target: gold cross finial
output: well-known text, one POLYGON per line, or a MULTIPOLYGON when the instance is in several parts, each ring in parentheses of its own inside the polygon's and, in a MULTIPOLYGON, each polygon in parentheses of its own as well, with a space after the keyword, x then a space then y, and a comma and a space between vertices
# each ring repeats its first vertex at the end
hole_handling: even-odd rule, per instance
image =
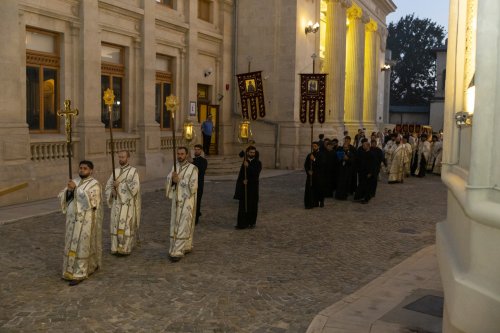
POLYGON ((114 104, 115 95, 114 94, 113 90, 108 88, 109 89, 105 90, 103 99, 106 105, 110 106, 114 104))
POLYGON ((71 102, 69 99, 64 101, 64 110, 59 110, 57 111, 57 115, 65 118, 65 122, 66 140, 69 144, 71 141, 71 116, 77 116, 79 112, 77 108, 73 109, 71 109, 71 102))

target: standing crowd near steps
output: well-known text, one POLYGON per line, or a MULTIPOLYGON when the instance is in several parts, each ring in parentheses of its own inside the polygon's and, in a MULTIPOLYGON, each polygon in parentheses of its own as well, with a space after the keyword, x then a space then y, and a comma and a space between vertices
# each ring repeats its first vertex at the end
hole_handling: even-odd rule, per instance
POLYGON ((340 142, 337 138, 329 139, 320 134, 318 141, 312 142, 312 151, 307 156, 304 163, 306 178, 304 201, 305 208, 324 207, 324 198, 334 198, 338 200, 347 200, 349 196, 353 196, 353 201, 367 204, 376 194, 377 184, 381 179, 381 173, 386 173, 389 184, 398 184, 404 183, 404 179, 411 176, 424 177, 428 173, 440 175, 441 171, 442 145, 442 137, 438 134, 434 134, 400 133, 396 131, 386 130, 382 133, 372 132, 370 138, 366 137, 363 129, 359 129, 353 140, 346 130, 340 142))

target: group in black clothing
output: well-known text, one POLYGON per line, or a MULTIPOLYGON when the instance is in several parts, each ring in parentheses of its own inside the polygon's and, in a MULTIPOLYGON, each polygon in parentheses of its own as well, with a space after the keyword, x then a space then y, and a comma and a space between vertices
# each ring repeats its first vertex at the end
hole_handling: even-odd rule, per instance
POLYGON ((338 200, 347 200, 349 195, 354 195, 354 200, 366 204, 376 193, 378 177, 381 163, 385 163, 384 153, 377 145, 376 139, 370 142, 365 138, 361 139, 361 145, 357 150, 351 143, 351 137, 345 136, 343 145, 339 147, 337 138, 331 141, 326 138, 321 146, 319 142, 312 142, 312 152, 308 154, 304 163, 304 167, 307 176, 306 181, 304 199, 305 208, 323 207, 325 197, 334 197, 338 200))

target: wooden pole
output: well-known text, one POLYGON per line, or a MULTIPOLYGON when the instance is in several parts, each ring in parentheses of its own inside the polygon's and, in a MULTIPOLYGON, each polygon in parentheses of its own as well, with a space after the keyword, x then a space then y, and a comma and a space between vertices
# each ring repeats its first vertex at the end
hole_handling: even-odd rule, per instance
POLYGON ((110 142, 110 146, 112 165, 112 171, 113 179, 115 182, 116 178, 115 172, 114 151, 114 145, 112 133, 113 119, 113 108, 114 100, 115 96, 114 95, 113 90, 108 88, 104 93, 103 99, 105 103, 108 107, 109 117, 110 142))
POLYGON ((115 167, 114 152, 114 145, 112 129, 113 125, 113 107, 112 105, 108 105, 109 117, 109 123, 110 143, 111 158, 112 164, 112 170, 113 180, 116 181, 115 167))

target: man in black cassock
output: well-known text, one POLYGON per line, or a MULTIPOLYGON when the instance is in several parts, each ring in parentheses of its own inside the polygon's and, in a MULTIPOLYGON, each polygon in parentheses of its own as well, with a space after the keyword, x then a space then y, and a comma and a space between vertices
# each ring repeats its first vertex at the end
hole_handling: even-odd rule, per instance
POLYGON ((362 146, 358 151, 357 161, 358 185, 354 197, 354 201, 359 201, 364 204, 368 203, 371 197, 372 189, 372 181, 376 172, 376 168, 377 160, 375 156, 370 149, 370 144, 366 138, 363 138, 361 141, 362 146))
POLYGON ((337 149, 337 156, 338 162, 337 167, 337 171, 336 175, 337 179, 335 195, 335 199, 340 200, 347 200, 348 195, 353 194, 356 188, 357 184, 357 178, 355 166, 356 160, 356 151, 354 147, 350 144, 351 140, 351 136, 347 136, 344 138, 344 142, 343 146, 337 149))
POLYGON ((338 162, 336 152, 334 149, 334 146, 332 142, 328 141, 326 144, 326 149, 323 153, 324 167, 325 169, 323 173, 324 177, 324 187, 325 191, 324 193, 324 197, 332 198, 336 187, 336 167, 338 162))
POLYGON ((375 197, 377 187, 378 183, 378 179, 382 162, 387 168, 387 164, 384 153, 377 145, 377 141, 374 139, 370 141, 371 145, 370 150, 375 157, 376 161, 376 165, 375 174, 373 178, 370 182, 370 193, 371 197, 375 197))
POLYGON ((316 207, 324 207, 324 179, 323 174, 324 168, 323 161, 323 157, 319 150, 319 146, 318 142, 312 142, 312 152, 308 154, 304 163, 304 168, 306 172, 307 176, 305 188, 304 200, 305 208, 310 209, 316 207))
POLYGON ((254 146, 249 146, 246 150, 246 155, 239 172, 236 188, 235 198, 239 200, 239 205, 236 229, 255 228, 258 210, 259 190, 259 176, 263 166, 257 156, 256 149, 254 146), (246 172, 246 180, 245 177, 245 170, 246 172))
POLYGON ((197 225, 199 221, 199 217, 201 216, 201 201, 203 193, 204 183, 204 177, 208 164, 207 160, 202 156, 203 146, 200 144, 196 144, 194 148, 194 156, 192 164, 194 164, 198 169, 198 183, 196 208, 196 212, 195 225, 197 225))

